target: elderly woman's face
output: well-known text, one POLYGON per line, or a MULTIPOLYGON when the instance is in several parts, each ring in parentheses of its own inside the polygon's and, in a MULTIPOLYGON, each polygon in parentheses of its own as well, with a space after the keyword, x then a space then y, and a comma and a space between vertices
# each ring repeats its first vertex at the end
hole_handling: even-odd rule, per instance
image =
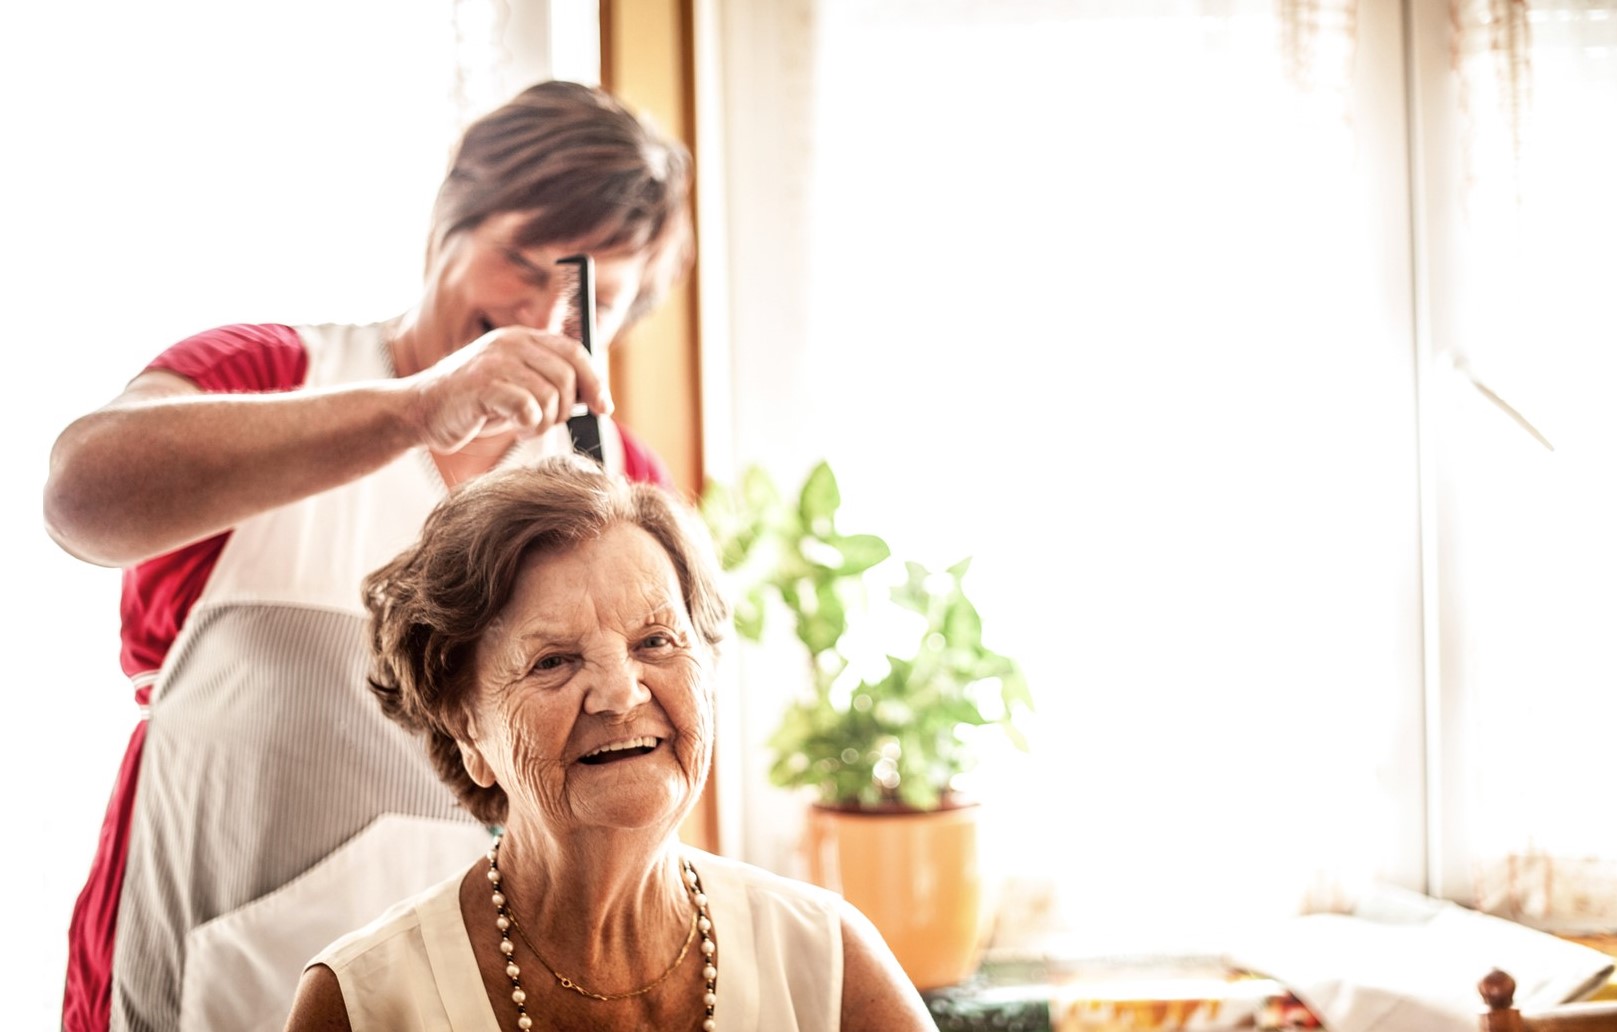
POLYGON ((681 818, 698 795, 711 755, 710 647, 695 633, 671 559, 653 537, 637 526, 617 525, 595 540, 561 551, 530 556, 511 597, 476 649, 477 684, 468 743, 462 744, 469 771, 481 784, 495 778, 510 798, 509 824, 538 817, 555 830, 586 827, 638 828, 669 824, 681 818))

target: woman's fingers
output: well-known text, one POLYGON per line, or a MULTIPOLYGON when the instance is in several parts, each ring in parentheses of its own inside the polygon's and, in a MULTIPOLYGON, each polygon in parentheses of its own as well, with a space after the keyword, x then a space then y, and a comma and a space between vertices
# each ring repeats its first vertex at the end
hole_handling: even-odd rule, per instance
POLYGON ((576 340, 521 327, 508 327, 489 333, 411 378, 418 381, 420 421, 425 442, 436 451, 453 452, 475 438, 513 431, 524 437, 541 434, 568 418, 576 400, 583 400, 594 412, 610 412, 610 398, 587 353, 576 340))
POLYGON ((565 409, 570 411, 573 400, 583 401, 593 412, 602 415, 610 414, 612 405, 607 386, 595 366, 591 356, 578 341, 568 337, 520 328, 510 329, 532 335, 530 339, 540 347, 523 347, 520 352, 535 371, 559 384, 560 378, 565 378, 570 389, 563 393, 571 397, 565 409), (558 358, 563 365, 555 364, 558 358))
POLYGON ((513 430, 524 436, 540 433, 554 423, 554 419, 547 419, 546 407, 529 391, 509 386, 501 386, 490 391, 484 400, 490 415, 479 436, 513 430))

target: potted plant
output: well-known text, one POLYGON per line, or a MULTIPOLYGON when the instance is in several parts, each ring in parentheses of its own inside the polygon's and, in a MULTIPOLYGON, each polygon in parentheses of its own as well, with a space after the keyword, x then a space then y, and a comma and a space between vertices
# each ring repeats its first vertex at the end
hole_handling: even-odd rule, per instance
POLYGON ((737 586, 735 623, 741 637, 761 641, 769 610, 784 607, 806 654, 809 678, 770 739, 773 783, 815 794, 808 821, 809 877, 845 896, 875 922, 918 987, 932 988, 957 982, 974 970, 987 929, 976 843, 978 804, 960 791, 962 778, 974 766, 981 734, 998 733, 1027 748, 1015 720, 1033 706, 1025 680, 1016 662, 984 645, 980 614, 963 589, 969 558, 941 571, 894 559, 885 540, 873 534, 842 532, 835 522, 842 498, 830 465, 821 461, 789 499, 760 466, 747 468, 733 487, 710 482, 701 503, 723 566, 737 586))

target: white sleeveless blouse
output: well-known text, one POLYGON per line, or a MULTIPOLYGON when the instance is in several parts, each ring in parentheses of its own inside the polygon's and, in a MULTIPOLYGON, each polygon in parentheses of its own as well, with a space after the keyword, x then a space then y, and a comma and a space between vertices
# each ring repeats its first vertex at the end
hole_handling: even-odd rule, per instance
MULTIPOLYGON (((686 847, 708 897, 720 959, 714 1015, 719 1032, 836 1032, 840 1023, 843 963, 839 898, 825 890, 728 859, 686 847)), ((339 979, 353 1032, 428 1032, 450 1028, 460 1032, 501 1032, 488 999, 458 904, 463 871, 425 892, 397 904, 368 925, 336 941, 309 963, 329 966, 339 979)))

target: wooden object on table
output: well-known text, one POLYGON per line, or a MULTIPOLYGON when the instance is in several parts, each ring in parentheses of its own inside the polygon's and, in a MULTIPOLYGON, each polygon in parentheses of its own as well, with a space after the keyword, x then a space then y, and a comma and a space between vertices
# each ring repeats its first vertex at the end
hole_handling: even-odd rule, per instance
POLYGON ((1617 1001, 1608 1001, 1566 1004, 1523 1014, 1515 1008, 1513 1000, 1516 985, 1514 979, 1502 970, 1494 969, 1479 982, 1478 989, 1489 1010, 1479 1018, 1482 1032, 1617 1032, 1617 1001))

